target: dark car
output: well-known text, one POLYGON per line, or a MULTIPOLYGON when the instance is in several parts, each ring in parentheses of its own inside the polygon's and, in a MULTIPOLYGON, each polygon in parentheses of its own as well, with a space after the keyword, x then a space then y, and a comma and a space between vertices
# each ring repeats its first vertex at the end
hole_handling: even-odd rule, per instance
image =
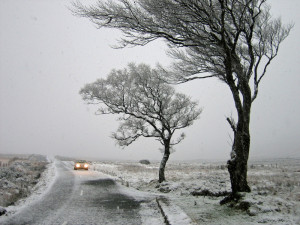
POLYGON ((89 166, 88 162, 84 160, 78 160, 80 161, 76 161, 74 166, 74 170, 82 169, 87 170, 88 170, 89 166))

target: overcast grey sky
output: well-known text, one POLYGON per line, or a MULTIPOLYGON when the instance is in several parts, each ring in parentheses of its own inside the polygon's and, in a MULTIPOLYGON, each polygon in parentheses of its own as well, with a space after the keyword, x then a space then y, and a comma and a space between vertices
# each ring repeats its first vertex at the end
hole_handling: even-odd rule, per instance
MULTIPOLYGON (((124 68, 129 62, 146 63, 153 66, 158 62, 167 66, 171 61, 165 54, 166 47, 163 41, 156 41, 144 47, 129 48, 118 50, 110 48, 121 34, 117 31, 104 29, 98 30, 89 20, 73 16, 67 7, 71 6, 71 0, 0 0, 0 153, 33 153, 109 159, 141 159, 160 160, 159 143, 152 139, 140 139, 135 143, 124 149, 119 148, 109 136, 119 126, 114 116, 96 116, 94 108, 85 104, 78 93, 81 87, 101 77, 105 77, 113 68, 124 68)), ((296 23, 290 35, 281 46, 278 57, 273 61, 260 87, 259 94, 252 108, 250 158, 265 157, 293 157, 300 156, 300 49, 299 45, 300 35, 300 25, 299 20, 300 0, 271 0, 273 16, 281 16, 285 24, 292 21, 296 23)), ((178 91, 188 94, 204 108, 201 118, 191 127, 186 129, 186 139, 176 147, 176 152, 171 155, 171 160, 205 159, 213 159, 228 160, 231 149, 231 130, 226 121, 224 116, 235 115, 233 101, 227 86, 215 79, 190 82, 176 87, 178 91)))

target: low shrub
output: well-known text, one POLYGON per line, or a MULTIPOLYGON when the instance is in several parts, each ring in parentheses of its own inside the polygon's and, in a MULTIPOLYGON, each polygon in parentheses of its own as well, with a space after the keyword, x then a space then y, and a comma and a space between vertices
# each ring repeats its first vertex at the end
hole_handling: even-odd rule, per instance
POLYGON ((139 163, 147 165, 151 164, 150 163, 150 161, 148 160, 140 160, 139 163))

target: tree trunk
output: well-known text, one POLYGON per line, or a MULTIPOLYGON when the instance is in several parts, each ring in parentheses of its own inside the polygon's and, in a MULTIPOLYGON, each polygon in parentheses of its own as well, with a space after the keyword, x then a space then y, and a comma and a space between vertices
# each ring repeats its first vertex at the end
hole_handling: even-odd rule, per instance
POLYGON ((238 192, 249 192, 251 191, 249 185, 248 187, 247 178, 247 164, 249 155, 250 143, 250 136, 249 131, 241 130, 237 130, 234 138, 234 142, 232 148, 231 158, 227 163, 230 176, 232 190, 232 194, 234 195, 238 192))
POLYGON ((251 190, 248 184, 247 179, 247 164, 249 155, 250 145, 250 139, 249 124, 250 120, 246 121, 238 121, 236 132, 234 134, 234 140, 231 155, 231 159, 227 163, 228 169, 230 176, 231 185, 232 193, 221 201, 220 204, 224 204, 229 202, 233 200, 237 200, 241 197, 237 192, 250 192, 251 190))
POLYGON ((241 82, 239 88, 235 85, 233 81, 232 76, 230 76, 228 82, 230 85, 238 115, 238 120, 236 125, 233 121, 228 120, 234 132, 234 138, 230 161, 229 159, 227 163, 228 169, 230 175, 232 194, 226 198, 221 201, 221 205, 232 200, 239 198, 237 192, 249 192, 251 191, 247 181, 247 165, 249 156, 250 144, 250 131, 249 127, 250 123, 250 115, 252 102, 251 99, 251 90, 247 82, 241 82), (240 92, 242 96, 242 100, 240 96, 240 92))
POLYGON ((165 149, 164 151, 164 155, 161 162, 159 170, 159 183, 161 183, 166 180, 165 177, 165 167, 170 155, 170 141, 164 141, 164 145, 165 149))
POLYGON ((250 132, 249 128, 250 122, 250 117, 251 101, 244 101, 244 105, 243 105, 242 109, 238 115, 238 121, 236 126, 234 130, 234 140, 231 155, 231 159, 227 163, 228 169, 230 176, 232 194, 227 197, 219 203, 224 204, 233 200, 238 200, 239 198, 238 192, 250 192, 251 190, 248 184, 247 179, 247 165, 249 156, 250 144, 250 132))

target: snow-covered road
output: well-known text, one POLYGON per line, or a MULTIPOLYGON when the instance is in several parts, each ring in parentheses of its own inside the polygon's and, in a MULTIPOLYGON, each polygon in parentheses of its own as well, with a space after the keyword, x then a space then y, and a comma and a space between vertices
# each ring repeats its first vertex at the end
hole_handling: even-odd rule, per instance
POLYGON ((95 171, 72 171, 72 166, 60 161, 55 161, 56 173, 55 179, 46 193, 42 195, 40 199, 31 202, 24 207, 22 207, 15 213, 2 220, 1 223, 6 225, 21 224, 60 224, 118 224, 164 224, 163 219, 159 211, 153 203, 156 197, 145 193, 132 193, 125 187, 116 184, 115 181, 95 171))

